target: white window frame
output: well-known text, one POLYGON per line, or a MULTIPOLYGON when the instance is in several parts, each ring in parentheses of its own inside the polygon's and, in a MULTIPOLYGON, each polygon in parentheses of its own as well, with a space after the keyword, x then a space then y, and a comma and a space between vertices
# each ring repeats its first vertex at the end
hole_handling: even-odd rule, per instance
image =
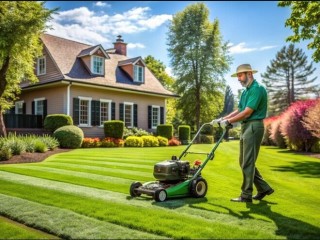
POLYGON ((78 97, 79 99, 79 126, 82 127, 91 127, 91 104, 92 98, 90 97, 84 97, 80 96, 78 97), (87 108, 88 113, 87 120, 87 124, 81 123, 81 101, 88 101, 88 110, 87 108))
POLYGON ((143 83, 144 83, 144 67, 139 65, 134 65, 134 82, 143 83), (139 76, 139 71, 141 68, 141 80, 139 76))
POLYGON ((106 121, 112 120, 111 119, 111 102, 113 101, 106 99, 100 99, 100 119, 99 117, 100 121, 100 126, 103 126, 103 122, 106 121), (102 116, 101 115, 102 111, 101 107, 101 103, 108 103, 108 119, 106 120, 102 120, 102 116))
POLYGON ((134 103, 130 102, 124 102, 123 105, 124 103, 123 108, 123 118, 124 118, 123 120, 125 124, 126 127, 129 128, 133 128, 134 114, 133 115, 134 111, 134 103), (126 106, 131 106, 130 121, 130 125, 126 125, 126 106))
POLYGON ((104 67, 105 63, 104 58, 99 56, 94 55, 92 56, 91 57, 91 70, 93 74, 104 75, 104 71, 105 65, 104 67), (97 59, 101 60, 102 64, 101 68, 101 72, 96 71, 95 67, 95 63, 94 65, 96 59, 97 59))
POLYGON ((42 115, 43 117, 43 107, 42 109, 42 113, 39 114, 38 109, 38 104, 40 101, 44 101, 45 100, 44 96, 43 98, 38 98, 34 99, 34 114, 37 115, 42 115))
POLYGON ((160 123, 160 106, 154 105, 152 105, 151 112, 151 123, 152 129, 156 129, 157 127, 160 123), (158 114, 157 119, 157 123, 158 124, 154 125, 154 109, 157 109, 157 113, 158 111, 157 116, 158 114))
POLYGON ((46 73, 46 57, 44 56, 37 58, 37 74, 38 76, 45 75, 46 73), (42 65, 41 61, 43 60, 43 68, 41 67, 42 65))
POLYGON ((23 114, 23 107, 24 101, 16 101, 15 104, 15 114, 23 114), (21 111, 22 112, 19 111, 20 109, 21 111))

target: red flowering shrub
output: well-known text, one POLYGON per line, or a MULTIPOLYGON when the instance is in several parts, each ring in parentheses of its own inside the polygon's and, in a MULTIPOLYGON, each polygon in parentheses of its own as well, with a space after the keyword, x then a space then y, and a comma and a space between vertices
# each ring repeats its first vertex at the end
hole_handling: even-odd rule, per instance
POLYGON ((90 148, 99 147, 100 145, 100 139, 98 138, 83 138, 82 144, 81 147, 84 148, 90 148))
POLYGON ((171 146, 176 146, 181 145, 181 142, 175 138, 174 137, 172 138, 168 141, 168 145, 171 146))
POLYGON ((282 122, 282 115, 279 116, 274 118, 274 121, 270 124, 269 131, 269 137, 273 143, 274 143, 280 148, 287 148, 286 140, 285 139, 280 130, 280 129, 282 122))
POLYGON ((281 134, 285 137, 288 147, 293 150, 302 151, 309 151, 314 143, 318 140, 313 136, 309 130, 303 125, 302 120, 305 115, 307 110, 312 107, 316 104, 316 100, 310 99, 311 100, 298 101, 291 104, 289 108, 283 113, 282 122, 280 128, 281 134))
POLYGON ((101 142, 101 147, 123 147, 124 145, 124 140, 120 138, 117 138, 108 137, 104 138, 101 142))
POLYGON ((319 139, 320 139, 320 98, 318 98, 314 106, 309 108, 306 112, 305 117, 304 115, 302 123, 305 128, 310 131, 313 136, 319 139))
POLYGON ((278 116, 272 116, 274 117, 270 117, 263 120, 265 129, 263 139, 261 144, 267 146, 277 145, 276 144, 270 137, 271 125, 271 124, 278 119, 278 116))

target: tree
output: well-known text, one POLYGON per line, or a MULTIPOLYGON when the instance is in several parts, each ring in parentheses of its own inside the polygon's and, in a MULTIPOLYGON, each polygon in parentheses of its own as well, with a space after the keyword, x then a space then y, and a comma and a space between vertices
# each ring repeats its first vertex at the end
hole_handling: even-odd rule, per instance
POLYGON ((285 25, 287 28, 288 26, 294 31, 294 35, 290 36, 285 40, 293 42, 299 42, 302 40, 311 39, 311 42, 307 45, 309 49, 313 49, 315 50, 312 56, 315 62, 320 62, 320 1, 279 1, 278 6, 282 7, 286 7, 291 6, 291 16, 286 20, 285 25))
MULTIPOLYGON (((144 62, 145 62, 148 68, 161 83, 166 89, 173 91, 174 89, 173 84, 174 86, 174 78, 172 77, 165 71, 166 67, 160 60, 156 60, 155 58, 150 55, 148 55, 148 56, 144 58, 144 62)), ((176 115, 176 99, 172 98, 171 99, 167 99, 166 106, 166 119, 168 123, 171 123, 176 115)))
POLYGON ((34 62, 36 58, 42 54, 42 45, 40 41, 40 34, 45 30, 47 21, 51 19, 51 15, 57 10, 49 10, 44 7, 44 2, 12 1, 3 1, 0 6, 0 90, 0 135, 6 136, 6 130, 2 114, 12 106, 17 94, 20 93, 20 82, 27 80, 31 82, 35 82, 38 80, 35 75, 34 70, 34 62))
POLYGON ((317 86, 312 84, 317 78, 308 79, 314 72, 317 68, 313 68, 312 62, 308 64, 307 58, 300 48, 295 48, 292 43, 288 47, 284 46, 276 55, 276 59, 272 60, 270 66, 267 66, 267 71, 261 75, 263 79, 263 83, 266 85, 269 95, 269 114, 270 116, 278 114, 288 107, 295 101, 308 97, 308 94, 317 93, 317 86))
POLYGON ((226 88, 225 92, 224 105, 223 112, 222 110, 221 116, 223 116, 227 115, 233 111, 234 109, 235 102, 234 100, 234 96, 232 91, 229 85, 226 88))
POLYGON ((223 75, 229 68, 230 59, 227 55, 227 43, 223 43, 219 28, 219 24, 218 20, 214 20, 212 24, 209 20, 209 9, 202 3, 198 3, 187 6, 185 10, 176 14, 169 25, 168 42, 168 49, 174 76, 176 77, 175 85, 177 92, 181 97, 178 102, 178 108, 180 108, 184 119, 190 125, 195 125, 199 130, 200 122, 208 121, 221 112, 223 97, 223 89, 225 82, 223 75))

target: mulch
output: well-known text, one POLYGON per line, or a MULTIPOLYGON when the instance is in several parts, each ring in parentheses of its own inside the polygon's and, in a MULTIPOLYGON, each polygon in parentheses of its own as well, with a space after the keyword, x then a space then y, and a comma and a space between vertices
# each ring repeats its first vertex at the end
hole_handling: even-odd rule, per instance
POLYGON ((69 149, 57 148, 56 149, 48 151, 44 153, 36 153, 38 152, 33 153, 25 152, 19 155, 15 155, 11 158, 8 160, 4 161, 0 161, 0 164, 6 164, 25 163, 29 163, 40 162, 44 160, 50 156, 54 154, 71 151, 73 149, 69 149))

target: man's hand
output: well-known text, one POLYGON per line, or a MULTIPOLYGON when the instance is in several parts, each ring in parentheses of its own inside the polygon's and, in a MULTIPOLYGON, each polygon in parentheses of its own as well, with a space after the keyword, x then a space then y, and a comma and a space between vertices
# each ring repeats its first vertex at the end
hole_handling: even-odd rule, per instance
POLYGON ((230 125, 229 121, 227 120, 223 120, 219 122, 219 123, 222 128, 226 128, 226 126, 230 125))
POLYGON ((222 121, 223 121, 222 118, 218 118, 220 119, 215 119, 210 122, 211 125, 216 125, 222 121))

